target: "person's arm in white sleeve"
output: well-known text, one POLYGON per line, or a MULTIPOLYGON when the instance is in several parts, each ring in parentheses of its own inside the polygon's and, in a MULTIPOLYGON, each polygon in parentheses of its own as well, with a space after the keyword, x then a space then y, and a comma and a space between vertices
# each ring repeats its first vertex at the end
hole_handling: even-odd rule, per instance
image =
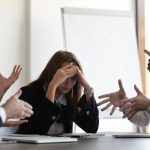
POLYGON ((3 107, 0 107, 0 115, 2 123, 3 125, 6 121, 6 113, 3 107))
POLYGON ((131 122, 140 127, 145 127, 149 125, 150 121, 150 111, 140 111, 136 113, 130 120, 131 122))
POLYGON ((126 100, 125 99, 126 103, 121 109, 122 110, 124 114, 124 118, 127 117, 130 121, 138 126, 143 127, 148 126, 150 122, 150 99, 143 94, 137 87, 136 85, 134 86, 136 93, 137 91, 137 96, 134 97, 126 100))

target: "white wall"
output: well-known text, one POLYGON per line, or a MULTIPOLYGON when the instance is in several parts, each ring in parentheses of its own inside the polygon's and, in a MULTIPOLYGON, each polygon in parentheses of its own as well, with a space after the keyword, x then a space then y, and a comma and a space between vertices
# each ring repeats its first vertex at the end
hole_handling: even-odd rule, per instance
MULTIPOLYGON (((15 64, 19 64, 21 65, 23 69, 19 79, 15 84, 11 87, 3 98, 3 102, 5 101, 13 94, 23 85, 27 83, 27 74, 28 76, 27 70, 28 70, 27 66, 28 62, 27 55, 26 32, 27 34, 26 27, 26 0, 0 0, 0 71, 4 76, 8 77, 10 74, 15 64)), ((11 132, 12 130, 11 128, 7 129, 1 128, 0 131, 0 135, 4 132, 11 132)))
POLYGON ((19 79, 6 94, 7 96, 4 97, 5 100, 21 86, 27 82, 27 63, 26 34, 26 0, 0 0, 0 71, 3 75, 7 77, 11 72, 15 64, 20 64, 23 68, 23 70, 19 79))
POLYGON ((63 34, 63 29, 62 31, 63 25, 61 12, 61 8, 67 7, 84 8, 102 9, 123 10, 127 10, 131 9, 131 0, 100 0, 32 0, 31 3, 31 43, 30 47, 31 51, 30 60, 31 60, 30 77, 31 80, 36 79, 39 74, 41 71, 45 66, 51 56, 56 50, 65 48, 65 46, 63 34))

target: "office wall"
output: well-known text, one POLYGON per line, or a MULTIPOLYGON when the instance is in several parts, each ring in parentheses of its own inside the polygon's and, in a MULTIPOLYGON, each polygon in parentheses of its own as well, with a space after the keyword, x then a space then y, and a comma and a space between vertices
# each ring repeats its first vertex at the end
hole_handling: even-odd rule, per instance
POLYGON ((0 71, 3 75, 7 77, 11 72, 15 64, 20 64, 23 68, 23 70, 18 81, 16 82, 6 94, 2 101, 4 101, 11 95, 21 86, 27 82, 27 62, 28 62, 27 58, 27 54, 26 35, 26 0, 0 0, 0 71))
POLYGON ((129 0, 98 0, 45 0, 32 0, 30 5, 31 9, 31 20, 30 24, 31 30, 30 53, 31 60, 30 69, 30 80, 37 78, 37 77, 51 56, 56 50, 65 48, 65 46, 63 34, 63 26, 61 10, 60 8, 68 7, 83 8, 101 9, 118 10, 127 10, 131 9, 131 1, 129 0))
MULTIPOLYGON (((3 98, 2 103, 4 102, 14 93, 23 85, 27 83, 27 65, 28 63, 27 52, 26 33, 27 35, 26 26, 26 16, 26 0, 0 0, 0 71, 4 76, 8 77, 10 74, 15 64, 19 64, 21 65, 23 69, 19 79, 15 84, 11 87, 3 98)), ((0 134, 13 132, 16 128, 0 128, 0 134)))
MULTIPOLYGON (((77 1, 71 0, 11 0, 0 0, 0 50, 1 54, 0 63, 0 70, 5 76, 9 75, 12 69, 13 65, 17 64, 21 64, 23 70, 19 80, 14 84, 15 89, 25 84, 30 80, 35 79, 50 58, 50 54, 54 51, 58 49, 64 49, 65 46, 63 40, 62 25, 60 7, 65 7, 67 6, 72 7, 76 7, 101 9, 124 10, 131 9, 130 0, 104 0, 106 1, 100 0, 75 0, 77 1), (26 26, 29 25, 29 28, 26 26)), ((15 91, 13 89, 10 93, 5 95, 9 95, 15 91)))

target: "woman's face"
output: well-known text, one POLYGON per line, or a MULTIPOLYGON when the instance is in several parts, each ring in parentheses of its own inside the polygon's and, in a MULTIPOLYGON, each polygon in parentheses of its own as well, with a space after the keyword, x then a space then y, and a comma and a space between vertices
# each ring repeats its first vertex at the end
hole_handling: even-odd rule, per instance
POLYGON ((58 88, 58 89, 61 94, 67 94, 74 86, 76 82, 76 76, 72 76, 74 77, 71 77, 65 80, 58 88))
MULTIPOLYGON (((58 87, 58 91, 62 94, 66 94, 73 88, 76 83, 77 79, 77 76, 75 75, 73 76, 68 78, 58 87)), ((64 63, 62 66, 62 67, 68 64, 69 63, 64 63)))

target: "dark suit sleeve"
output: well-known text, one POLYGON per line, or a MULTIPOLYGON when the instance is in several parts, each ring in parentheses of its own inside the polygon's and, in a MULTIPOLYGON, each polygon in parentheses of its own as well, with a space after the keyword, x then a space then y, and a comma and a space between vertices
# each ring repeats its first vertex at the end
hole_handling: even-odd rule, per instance
POLYGON ((99 113, 95 99, 93 95, 92 96, 87 102, 86 97, 84 94, 83 96, 79 102, 78 105, 78 113, 76 118, 75 123, 86 132, 91 133, 96 133, 98 128, 99 122, 99 113))
POLYGON ((0 127, 1 127, 3 123, 2 122, 1 115, 0 117, 0 127))
POLYGON ((21 99, 30 103, 33 107, 34 114, 29 118, 28 119, 28 123, 21 125, 20 125, 18 130, 17 133, 28 134, 47 134, 48 131, 50 126, 52 125, 55 120, 57 116, 60 112, 61 111, 59 107, 53 103, 44 96, 42 100, 38 100, 42 97, 37 94, 39 93, 33 94, 34 92, 34 90, 32 90, 32 93, 29 92, 23 89, 22 88, 22 93, 23 93, 20 98, 21 99))

